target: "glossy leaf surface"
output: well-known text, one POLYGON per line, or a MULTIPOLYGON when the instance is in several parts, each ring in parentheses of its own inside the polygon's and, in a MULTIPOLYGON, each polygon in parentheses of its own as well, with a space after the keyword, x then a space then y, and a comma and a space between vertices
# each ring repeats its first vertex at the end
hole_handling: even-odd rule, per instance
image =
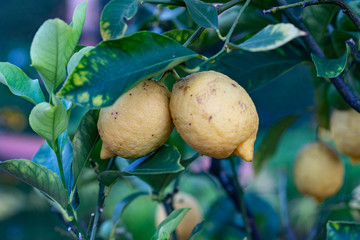
POLYGON ((152 32, 139 32, 132 35, 116 40, 106 41, 101 43, 93 49, 86 53, 74 70, 68 78, 64 86, 58 94, 65 98, 88 108, 98 108, 111 105, 120 95, 138 82, 142 80, 150 79, 158 74, 174 67, 185 61, 198 55, 191 50, 186 48, 169 38, 152 32))

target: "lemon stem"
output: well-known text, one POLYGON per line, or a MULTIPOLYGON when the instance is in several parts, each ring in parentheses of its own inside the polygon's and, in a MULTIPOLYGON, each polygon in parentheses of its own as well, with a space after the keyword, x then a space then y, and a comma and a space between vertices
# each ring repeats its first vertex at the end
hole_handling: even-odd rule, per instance
MULTIPOLYGON (((92 229, 91 231, 90 240, 95 240, 98 226, 100 217, 102 212, 102 208, 105 200, 105 195, 104 193, 105 185, 100 182, 99 181, 99 186, 98 199, 95 214, 93 221, 92 229)), ((110 159, 110 160, 106 170, 110 170, 112 167, 115 161, 116 157, 114 157, 110 159)))

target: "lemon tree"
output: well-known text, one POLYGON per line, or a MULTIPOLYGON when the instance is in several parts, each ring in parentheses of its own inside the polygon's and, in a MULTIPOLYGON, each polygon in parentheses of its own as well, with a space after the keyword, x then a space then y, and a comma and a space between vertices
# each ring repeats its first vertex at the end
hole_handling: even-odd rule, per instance
MULTIPOLYGON (((99 25, 101 38, 95 46, 84 46, 81 39, 87 11, 87 0, 76 7, 70 24, 58 18, 45 21, 34 35, 30 50, 31 65, 37 73, 37 79, 10 62, 0 62, 0 82, 6 91, 31 103, 29 122, 31 130, 43 138, 44 142, 32 159, 7 159, 0 163, 0 169, 35 188, 37 193, 52 205, 63 224, 56 229, 70 239, 135 239, 139 238, 166 239, 324 239, 327 225, 329 240, 350 231, 353 236, 359 235, 356 224, 328 221, 342 219, 349 221, 358 220, 356 190, 358 169, 348 162, 358 163, 360 159, 360 104, 359 1, 277 1, 278 7, 269 1, 231 0, 111 0, 103 4, 99 25), (159 207, 156 214, 146 205, 137 206, 137 198, 144 195, 159 207), (138 214, 122 214, 129 205, 138 214), (299 224, 309 216, 314 217, 306 224, 299 224), (309 196, 318 202, 309 205, 309 196)), ((0 125, 5 122, 0 110, 0 125)))

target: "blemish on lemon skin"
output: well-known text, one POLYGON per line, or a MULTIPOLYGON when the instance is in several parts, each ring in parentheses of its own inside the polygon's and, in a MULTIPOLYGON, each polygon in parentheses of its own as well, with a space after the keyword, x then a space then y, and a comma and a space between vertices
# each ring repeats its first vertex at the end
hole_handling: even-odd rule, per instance
POLYGON ((232 83, 232 86, 236 88, 237 86, 236 85, 232 83))
POLYGON ((208 120, 210 122, 211 121, 213 117, 211 115, 208 120))

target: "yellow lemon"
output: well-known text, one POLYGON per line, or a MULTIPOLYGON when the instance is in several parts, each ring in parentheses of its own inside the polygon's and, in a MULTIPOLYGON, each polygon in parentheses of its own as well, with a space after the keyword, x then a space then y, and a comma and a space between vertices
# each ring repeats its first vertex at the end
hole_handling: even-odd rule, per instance
POLYGON ((335 145, 339 151, 348 156, 351 157, 353 163, 357 165, 360 161, 360 113, 356 112, 356 111, 352 109, 350 110, 343 110, 345 111, 337 110, 333 110, 330 120, 330 129, 333 141, 334 141, 335 145))
POLYGON ((170 108, 172 119, 177 130, 186 143, 190 145, 193 149, 201 154, 217 158, 226 158, 234 153, 247 161, 252 161, 256 136, 258 130, 259 120, 255 105, 249 95, 239 84, 228 77, 224 74, 212 71, 207 71, 192 74, 174 84, 170 100, 170 108))
MULTIPOLYGON (((198 201, 192 196, 186 193, 180 192, 174 196, 173 205, 174 209, 187 208, 192 208, 188 212, 184 217, 176 229, 176 234, 179 240, 184 240, 188 239, 192 232, 195 226, 202 221, 203 216, 198 201)), ((166 211, 163 205, 159 204, 156 211, 156 217, 155 221, 157 226, 167 217, 166 211)))
POLYGON ((344 173, 344 166, 336 152, 328 146, 320 142, 312 142, 301 149, 296 159, 294 167, 294 180, 298 190, 304 194, 312 196, 320 202, 324 199, 333 195, 340 189, 343 183, 344 173))
POLYGON ((111 157, 118 156, 125 158, 138 158, 146 155, 163 145, 171 133, 173 128, 169 108, 169 101, 170 93, 166 86, 152 80, 148 80, 139 83, 133 88, 119 97, 112 106, 101 109, 99 114, 98 127, 99 134, 103 142, 100 157, 106 159, 111 157))

